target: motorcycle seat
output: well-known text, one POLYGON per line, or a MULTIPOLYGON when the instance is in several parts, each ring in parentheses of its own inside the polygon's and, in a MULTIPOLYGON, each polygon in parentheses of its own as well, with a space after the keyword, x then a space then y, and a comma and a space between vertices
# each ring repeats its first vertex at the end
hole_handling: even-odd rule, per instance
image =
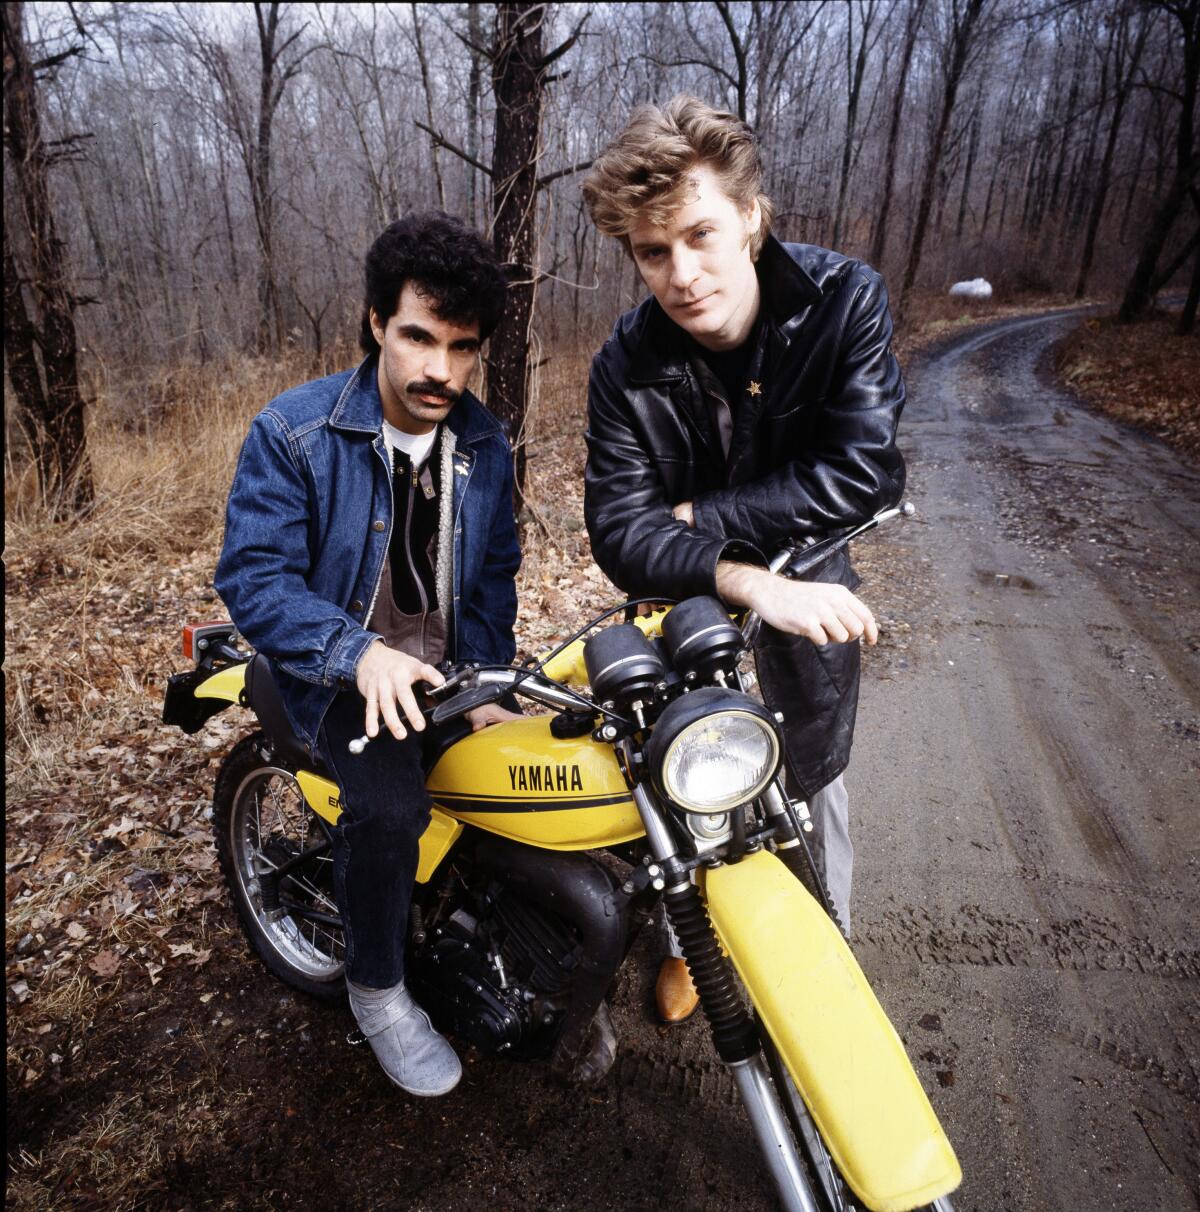
POLYGON ((268 660, 263 654, 257 653, 250 659, 245 674, 245 690, 246 702, 275 746, 277 755, 296 767, 327 775, 324 763, 315 755, 310 753, 294 731, 288 718, 268 660))

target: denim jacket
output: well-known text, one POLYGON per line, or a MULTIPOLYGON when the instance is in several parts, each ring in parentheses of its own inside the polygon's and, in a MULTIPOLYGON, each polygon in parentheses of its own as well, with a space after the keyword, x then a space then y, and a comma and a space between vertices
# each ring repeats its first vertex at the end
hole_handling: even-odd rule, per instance
MULTIPOLYGON (((378 635, 365 627, 384 566, 392 523, 392 478, 382 431, 382 405, 377 386, 377 357, 369 357, 356 369, 299 386, 276 398, 254 418, 240 455, 227 506, 224 542, 214 583, 241 635, 271 660, 291 724, 311 752, 322 719, 338 690, 354 687, 358 659, 378 635)), ((474 396, 465 392, 446 418, 455 439, 453 487, 453 571, 449 654, 453 659, 508 664, 515 654, 516 577, 520 554, 512 508, 513 471, 510 447, 495 419, 474 396)))

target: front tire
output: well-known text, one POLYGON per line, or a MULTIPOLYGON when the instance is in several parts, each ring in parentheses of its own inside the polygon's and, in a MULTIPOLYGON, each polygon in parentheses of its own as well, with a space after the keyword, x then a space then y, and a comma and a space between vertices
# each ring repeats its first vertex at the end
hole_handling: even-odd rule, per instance
POLYGON ((218 860, 241 925, 253 949, 272 974, 289 985, 315 997, 332 1000, 343 996, 345 940, 333 888, 333 863, 323 822, 309 809, 291 768, 272 757, 264 734, 257 733, 239 742, 224 761, 218 774, 214 793, 213 820, 218 860), (310 850, 314 855, 273 881, 271 872, 310 850))

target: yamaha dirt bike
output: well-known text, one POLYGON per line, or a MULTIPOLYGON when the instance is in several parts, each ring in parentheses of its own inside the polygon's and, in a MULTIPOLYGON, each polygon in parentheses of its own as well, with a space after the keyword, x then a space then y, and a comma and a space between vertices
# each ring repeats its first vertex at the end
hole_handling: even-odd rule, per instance
MULTIPOLYGON (((612 609, 544 658, 519 667, 454 666, 432 698, 427 784, 433 816, 421 839, 405 978, 438 1027, 488 1053, 546 1057, 562 1075, 579 1078, 604 1012, 604 999, 641 926, 661 900, 684 952, 719 1058, 729 1067, 784 1208, 805 1211, 951 1209, 947 1196, 961 1182, 960 1166, 895 1032, 837 926, 807 846, 808 810, 784 790, 780 720, 749 694, 739 664, 759 624, 751 614, 738 627, 715 598, 695 598, 631 621, 597 627, 633 602, 612 609), (552 710, 470 732, 463 713, 513 692, 552 710)), ((343 994, 343 933, 333 893, 331 831, 341 812, 339 789, 291 732, 266 659, 239 649, 228 623, 185 628, 185 652, 196 666, 170 679, 163 719, 191 733, 231 703, 250 707, 263 727, 229 752, 216 779, 213 818, 221 867, 248 940, 273 974, 306 993, 333 998, 343 994)), ((906 509, 887 511, 848 534, 777 556, 773 570, 801 576, 857 535, 906 509)))

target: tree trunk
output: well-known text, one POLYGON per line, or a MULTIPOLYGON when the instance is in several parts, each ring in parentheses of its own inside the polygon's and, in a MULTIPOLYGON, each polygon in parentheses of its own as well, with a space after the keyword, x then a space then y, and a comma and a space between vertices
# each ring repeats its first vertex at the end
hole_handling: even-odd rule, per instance
POLYGON ((1200 73, 1200 0, 1187 0, 1177 5, 1160 3, 1160 7, 1179 19, 1183 35, 1183 81, 1179 98, 1181 105, 1176 141, 1177 149, 1175 171, 1170 184, 1148 227, 1133 274, 1127 286, 1118 315, 1118 322, 1129 323, 1144 314, 1152 301, 1156 266, 1173 225, 1194 186, 1200 167, 1200 153, 1195 144, 1195 112, 1200 73))
MULTIPOLYGON (((480 49, 483 39, 483 29, 479 3, 472 2, 467 5, 471 60, 468 89, 468 113, 467 150, 472 159, 478 160, 480 151, 480 106, 481 102, 483 55, 480 49)), ((471 225, 475 227, 479 225, 477 196, 477 182, 476 169, 469 163, 466 167, 467 201, 467 211, 471 225)))
POLYGON ((835 249, 839 246, 845 222, 844 211, 854 151, 860 97, 868 52, 871 48, 870 33, 876 14, 876 4, 871 0, 863 4, 860 0, 859 11, 861 25, 858 52, 854 53, 853 41, 855 9, 853 3, 847 6, 847 41, 846 46, 847 102, 846 131, 843 145, 832 240, 831 245, 835 249))
MULTIPOLYGON (((426 117, 431 128, 434 124, 434 101, 429 69, 421 28, 422 18, 417 5, 414 1, 410 6, 413 25, 413 37, 421 75, 426 105, 426 117)), ((436 142, 431 146, 431 154, 438 200, 439 210, 446 211, 446 193, 440 163, 439 151, 436 142)))
POLYGON ((271 148, 275 107, 276 69, 275 39, 278 30, 279 4, 262 5, 256 3, 261 61, 258 118, 251 177, 251 189, 260 249, 258 280, 258 352, 266 352, 279 348, 283 339, 283 322, 275 271, 273 239, 274 229, 274 201, 271 184, 271 148), (264 6, 267 11, 265 23, 262 14, 264 6))
MULTIPOLYGON (((1126 103, 1132 83, 1137 71, 1149 28, 1149 21, 1144 21, 1135 39, 1130 55, 1127 70, 1123 70, 1119 49, 1116 68, 1114 110, 1097 179, 1086 229, 1084 247, 1074 293, 1076 299, 1082 298, 1085 292, 1094 254, 1096 239, 1109 189, 1114 155, 1126 103)), ((1124 38, 1129 19, 1127 11, 1123 16, 1122 27, 1115 36, 1120 40, 1124 38)))
POLYGON ((35 75, 23 35, 23 5, 18 1, 3 4, 4 94, 5 141, 13 163, 28 237, 32 266, 29 282, 36 307, 36 323, 25 312, 19 277, 6 240, 4 252, 6 347, 10 361, 10 379, 27 418, 26 433, 38 432, 37 458, 41 493, 56 517, 84 511, 94 501, 94 485, 86 445, 83 398, 79 388, 74 311, 76 300, 67 277, 66 249, 57 232, 50 199, 48 175, 49 155, 43 136, 35 75), (36 374, 36 359, 29 374, 29 360, 35 342, 40 349, 45 393, 36 374), (20 364, 16 374, 12 374, 14 351, 20 364), (19 341, 24 341, 24 355, 15 349, 19 341))
POLYGON ((983 94, 981 89, 972 121, 967 157, 962 188, 959 201, 955 235, 956 241, 961 243, 968 206, 970 188, 979 145, 981 130, 981 118, 983 102, 983 94))
POLYGON ((542 67, 544 4, 498 3, 492 79, 496 109, 492 172, 494 249, 509 271, 510 290, 503 316, 488 345, 488 405, 506 427, 514 450, 516 505, 523 494, 526 468, 525 425, 529 375, 528 352, 536 283, 535 259, 536 173, 544 83, 542 67))
POLYGON ((1198 247, 1193 264, 1193 271, 1188 294, 1177 330, 1178 334, 1182 336, 1190 335, 1194 330, 1197 308, 1200 303, 1200 247, 1198 247))
POLYGON ((927 0, 911 0, 906 21, 900 68, 889 128, 885 161, 883 195, 873 235, 870 260, 876 266, 881 265, 886 245, 887 227, 893 192, 899 131, 908 76, 923 12, 927 0))
POLYGON ((905 299, 914 284, 919 267, 935 193, 945 141, 963 72, 972 46, 976 25, 986 0, 966 0, 961 20, 953 22, 949 58, 944 79, 940 114, 926 161, 923 185, 917 209, 912 244, 901 287, 897 310, 902 311, 905 299))

